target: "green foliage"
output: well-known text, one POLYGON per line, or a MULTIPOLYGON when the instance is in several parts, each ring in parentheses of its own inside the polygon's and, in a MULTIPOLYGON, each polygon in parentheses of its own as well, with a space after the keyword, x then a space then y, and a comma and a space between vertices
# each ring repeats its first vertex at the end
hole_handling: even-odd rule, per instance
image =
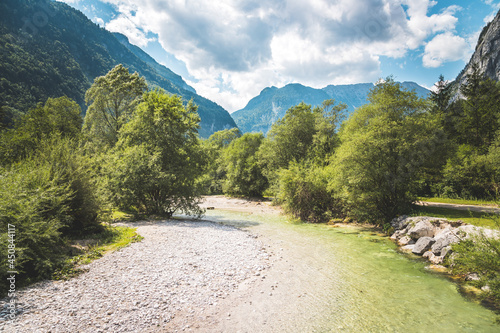
POLYGON ((303 221, 315 222, 325 222, 334 217, 342 216, 340 201, 335 198, 335 194, 330 191, 328 187, 328 183, 330 176, 325 168, 316 166, 309 166, 305 164, 299 164, 292 162, 289 168, 279 170, 279 182, 278 191, 276 197, 287 213, 289 213, 303 221))
POLYGON ((82 125, 81 110, 77 103, 66 97, 49 98, 44 105, 40 103, 37 107, 30 110, 16 122, 13 129, 7 130, 0 133, 0 164, 5 165, 18 161, 31 155, 36 151, 42 140, 55 136, 62 138, 73 138, 78 139, 82 125))
POLYGON ((152 87, 160 87, 170 93, 182 95, 185 101, 192 99, 199 107, 199 113, 202 120, 201 124, 200 135, 207 137, 215 131, 236 126, 228 112, 215 103, 198 95, 178 76, 165 67, 157 63, 143 51, 128 42, 125 36, 112 33, 94 23, 81 12, 62 2, 46 0, 1 0, 0 5, 0 75, 0 106, 5 106, 6 116, 4 120, 10 126, 13 119, 38 103, 50 97, 67 96, 75 101, 83 108, 85 104, 85 92, 91 85, 94 78, 104 75, 120 62, 131 71, 140 73, 152 87), (38 20, 46 14, 47 22, 38 26, 38 20))
MULTIPOLYGON (((500 310, 500 238, 493 238, 480 234, 452 245, 453 254, 451 267, 453 273, 460 274, 477 273, 480 279, 473 282, 474 286, 481 288, 485 286, 489 286, 489 291, 484 294, 483 297, 492 301, 497 310, 500 310)), ((495 218, 497 229, 500 227, 500 219, 498 215, 495 218)))
POLYGON ((324 101, 321 106, 314 109, 316 121, 314 131, 312 146, 308 150, 307 158, 317 165, 326 166, 329 162, 330 158, 334 153, 340 142, 337 132, 342 122, 345 118, 346 105, 341 103, 336 105, 334 100, 330 99, 324 101))
MULTIPOLYGON (((79 155, 77 147, 70 139, 54 139, 42 141, 39 149, 33 157, 7 167, 0 169, 0 251, 6 254, 8 225, 14 226, 16 251, 15 270, 20 272, 21 285, 41 279, 50 277, 53 270, 57 268, 63 256, 63 235, 81 234, 85 232, 98 232, 102 227, 97 221, 99 207, 93 195, 94 189, 90 181, 83 156, 79 155)), ((3 286, 8 268, 6 255, 0 259, 0 272, 3 286)))
POLYGON ((271 184, 271 190, 289 213, 301 219, 316 222, 328 220, 332 215, 337 203, 332 194, 327 188, 326 174, 323 168, 329 164, 330 157, 340 143, 337 132, 346 108, 344 104, 336 105, 334 100, 325 100, 320 106, 312 109, 310 105, 302 103, 289 109, 283 118, 274 124, 267 138, 263 143, 258 153, 259 163, 264 167, 263 171, 271 184))
POLYGON ((440 75, 439 80, 435 85, 437 91, 431 91, 430 93, 429 100, 435 104, 431 110, 435 113, 440 115, 444 117, 448 109, 452 95, 452 89, 451 91, 452 85, 446 82, 443 75, 440 75))
POLYGON ((347 205, 352 216, 361 221, 367 220, 377 223, 384 223, 398 215, 408 212, 416 196, 417 180, 422 166, 431 163, 433 158, 437 156, 442 139, 437 121, 428 112, 429 106, 427 102, 421 99, 413 92, 402 89, 401 85, 388 78, 386 82, 377 85, 369 95, 369 104, 358 109, 344 125, 340 133, 341 145, 337 151, 332 169, 333 178, 332 187, 342 198, 347 205))
POLYGON ((241 136, 241 133, 237 127, 216 132, 207 139, 202 141, 202 148, 205 153, 207 158, 203 174, 198 181, 204 194, 219 194, 223 193, 222 189, 222 185, 225 179, 226 172, 222 158, 222 150, 226 147, 233 141, 241 136))
POLYGON ((224 162, 226 174, 226 179, 223 184, 223 192, 232 195, 239 195, 255 197, 261 197, 268 184, 266 177, 264 177, 258 158, 257 153, 264 139, 262 133, 246 133, 241 137, 234 140, 222 151, 222 161, 224 162))
POLYGON ((197 135, 199 119, 195 106, 191 103, 184 107, 181 98, 177 96, 170 96, 161 91, 157 90, 145 94, 142 101, 138 106, 130 121, 122 127, 119 133, 119 140, 105 168, 109 179, 109 189, 115 204, 120 207, 125 209, 133 207, 148 214, 157 214, 169 217, 179 210, 191 214, 200 215, 201 211, 198 206, 199 197, 195 182, 201 172, 204 159, 197 135))
POLYGON ((118 140, 118 134, 122 126, 128 122, 132 115, 134 109, 140 101, 143 93, 147 88, 145 80, 136 73, 130 74, 127 69, 120 64, 116 66, 104 76, 97 77, 91 87, 86 93, 85 98, 88 108, 83 129, 89 140, 94 141, 99 146, 104 146, 113 147, 118 140))
POLYGON ((494 198, 499 191, 500 177, 500 164, 498 164, 498 157, 496 148, 493 146, 490 154, 479 154, 475 148, 469 145, 460 145, 454 156, 448 159, 447 163, 443 170, 443 179, 435 188, 435 192, 439 195, 452 198, 458 197, 463 198, 494 198))
POLYGON ((288 110, 283 118, 274 123, 268 135, 267 140, 263 143, 260 154, 268 173, 272 173, 281 168, 287 168, 291 161, 299 162, 308 156, 308 151, 312 145, 315 132, 316 118, 311 106, 302 103, 293 107, 288 110))
POLYGON ((432 191, 426 194, 455 198, 466 198, 487 199, 494 198, 499 189, 500 179, 500 154, 498 148, 498 135, 500 128, 500 107, 498 103, 500 96, 500 85, 492 80, 483 78, 479 73, 477 66, 473 66, 471 74, 466 76, 466 82, 461 86, 460 91, 464 98, 448 105, 445 111, 439 114, 444 129, 449 139, 449 146, 444 150, 448 153, 442 157, 448 159, 440 174, 433 178, 426 177, 432 191))
POLYGON ((482 77, 477 66, 474 66, 471 74, 466 77, 467 81, 461 88, 461 92, 465 98, 462 102, 462 112, 458 127, 459 134, 458 139, 460 144, 468 144, 474 147, 481 153, 485 153, 494 140, 497 132, 500 128, 499 119, 500 121, 500 105, 498 102, 500 99, 500 84, 490 79, 486 79, 482 77))

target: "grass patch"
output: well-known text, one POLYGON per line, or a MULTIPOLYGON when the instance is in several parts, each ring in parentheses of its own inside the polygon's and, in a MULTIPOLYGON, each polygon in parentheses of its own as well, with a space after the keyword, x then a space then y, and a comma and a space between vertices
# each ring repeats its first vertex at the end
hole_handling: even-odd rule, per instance
POLYGON ((90 236, 83 240, 70 240, 69 242, 72 249, 76 249, 80 254, 71 256, 64 261, 61 268, 54 272, 52 278, 55 280, 67 280, 83 272, 83 270, 79 266, 87 264, 101 257, 106 253, 115 251, 125 247, 132 243, 140 241, 144 238, 136 233, 136 228, 123 227, 119 226, 107 226, 104 232, 90 236), (77 245, 82 243, 88 245, 77 245))
POLYGON ((492 217, 496 214, 490 214, 478 212, 474 212, 465 210, 460 210, 440 207, 420 206, 414 206, 413 212, 410 214, 413 216, 429 216, 441 218, 445 218, 451 220, 460 220, 466 223, 477 226, 484 227, 495 228, 496 226, 495 220, 492 217))
POLYGON ((458 199, 444 198, 434 197, 430 198, 424 197, 417 198, 421 201, 426 202, 435 202, 439 203, 458 204, 469 205, 488 206, 492 206, 496 207, 498 206, 498 202, 490 200, 476 200, 458 199))
POLYGON ((111 219, 114 221, 132 221, 134 218, 134 214, 117 210, 113 210, 111 215, 111 219))

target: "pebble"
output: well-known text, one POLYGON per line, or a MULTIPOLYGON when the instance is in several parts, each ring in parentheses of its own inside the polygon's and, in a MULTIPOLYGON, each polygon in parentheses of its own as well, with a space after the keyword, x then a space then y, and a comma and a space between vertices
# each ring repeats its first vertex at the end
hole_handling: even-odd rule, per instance
POLYGON ((193 319, 202 315, 207 303, 217 307, 217 299, 226 297, 238 287, 241 282, 258 274, 269 267, 266 259, 268 255, 259 241, 247 232, 232 227, 204 221, 163 221, 154 223, 142 222, 133 224, 145 239, 118 251, 108 254, 84 267, 87 272, 67 281, 45 281, 18 291, 16 300, 20 311, 14 321, 5 321, 8 299, 0 299, 0 331, 11 332, 145 332, 161 330, 174 331, 190 329, 193 319))

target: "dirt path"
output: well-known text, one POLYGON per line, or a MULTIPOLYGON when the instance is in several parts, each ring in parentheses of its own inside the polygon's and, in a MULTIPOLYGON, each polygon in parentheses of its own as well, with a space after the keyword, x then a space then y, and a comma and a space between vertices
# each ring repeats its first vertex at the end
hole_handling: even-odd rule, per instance
POLYGON ((467 205, 462 204, 458 204, 440 203, 436 202, 418 201, 417 205, 434 207, 438 207, 450 209, 463 210, 476 212, 489 213, 500 213, 500 208, 497 208, 489 206, 467 205))

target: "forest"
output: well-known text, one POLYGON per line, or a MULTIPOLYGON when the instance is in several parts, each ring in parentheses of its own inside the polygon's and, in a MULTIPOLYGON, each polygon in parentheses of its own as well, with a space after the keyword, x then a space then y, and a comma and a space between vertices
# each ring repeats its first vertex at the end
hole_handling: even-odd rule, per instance
MULTIPOLYGON (((325 100, 320 108, 302 103, 290 108, 284 117, 275 123, 266 137, 261 133, 242 133, 236 128, 216 132, 207 139, 201 139, 198 133, 200 118, 195 104, 157 88, 149 89, 145 79, 119 64, 105 75, 96 78, 84 96, 88 108, 84 118, 79 104, 67 97, 49 98, 15 119, 13 126, 2 128, 0 134, 0 221, 2 225, 2 251, 7 254, 8 224, 17 227, 17 264, 26 284, 50 277, 66 262, 68 239, 109 232, 103 222, 109 222, 114 211, 122 211, 141 216, 170 218, 178 212, 201 217, 203 210, 198 207, 203 195, 218 194, 247 197, 270 197, 288 213, 300 220, 315 223, 334 221, 367 222, 388 230, 392 218, 411 212, 418 197, 427 196, 457 198, 496 199, 500 182, 500 85, 492 80, 483 79, 476 69, 460 89, 440 78, 435 90, 428 99, 419 98, 414 91, 408 91, 390 77, 380 81, 369 94, 369 102, 348 115, 346 106, 333 100, 325 100)), ((492 293, 500 298, 499 258, 494 256, 485 262, 478 259, 463 265, 480 264, 487 267, 492 293)), ((486 246, 484 253, 500 253, 500 240, 485 244, 462 245, 460 251, 477 254, 477 246, 486 246)), ((8 265, 6 257, 1 259, 0 274, 4 283, 8 265)))

